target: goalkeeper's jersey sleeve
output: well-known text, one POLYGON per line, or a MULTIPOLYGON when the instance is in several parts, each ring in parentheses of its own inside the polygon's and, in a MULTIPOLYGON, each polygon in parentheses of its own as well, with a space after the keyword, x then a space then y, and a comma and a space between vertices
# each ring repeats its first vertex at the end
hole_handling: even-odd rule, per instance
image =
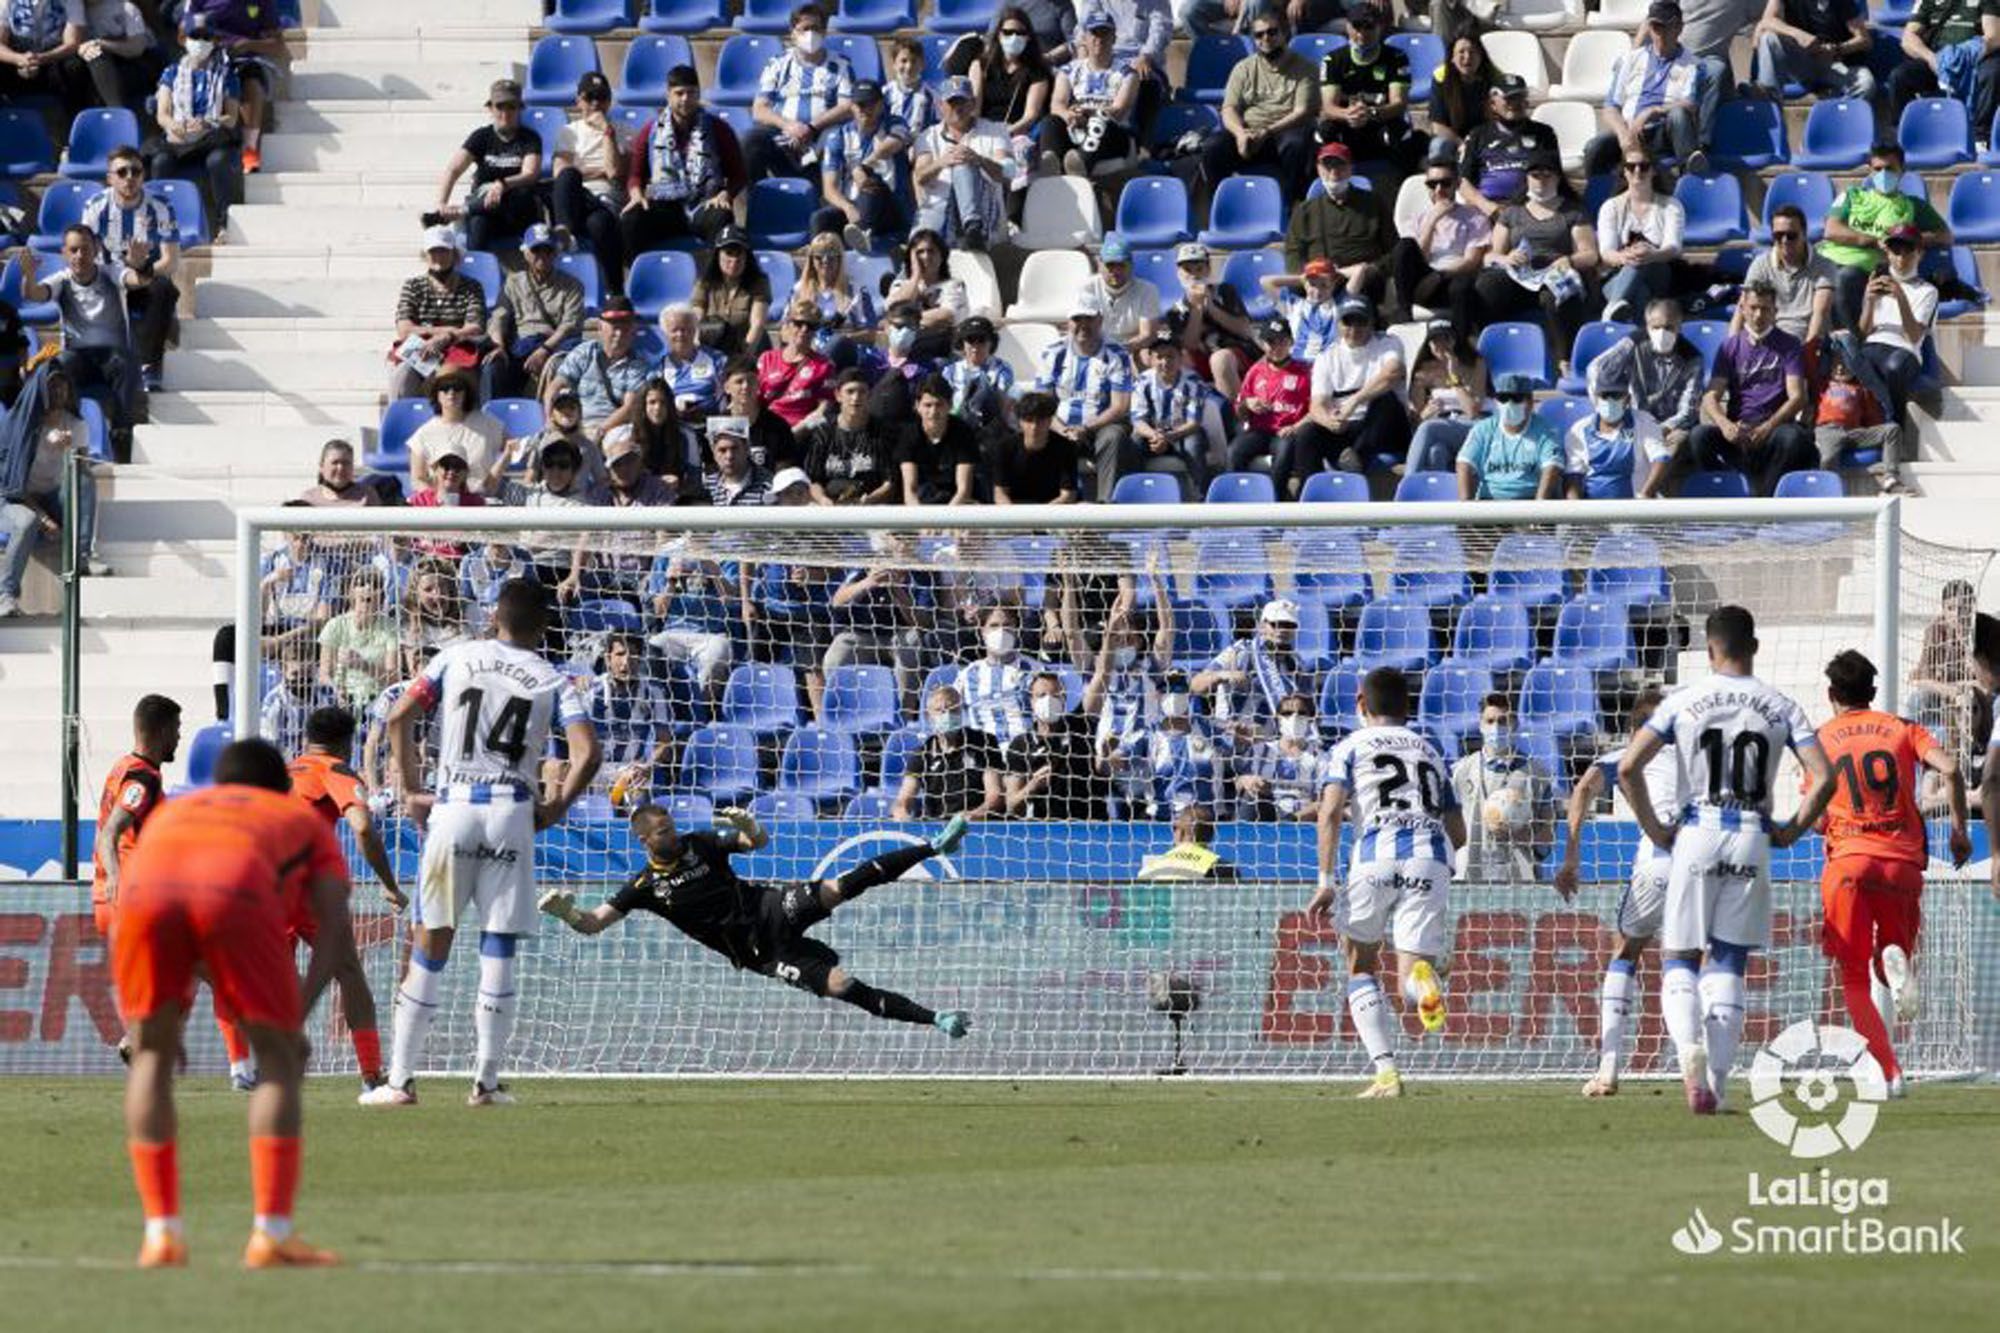
POLYGON ((727 851, 712 833, 697 833, 682 837, 677 855, 669 863, 651 862, 630 877, 609 904, 623 915, 645 910, 662 918, 694 940, 729 959, 737 967, 749 966, 755 956, 755 889, 736 876, 727 851))

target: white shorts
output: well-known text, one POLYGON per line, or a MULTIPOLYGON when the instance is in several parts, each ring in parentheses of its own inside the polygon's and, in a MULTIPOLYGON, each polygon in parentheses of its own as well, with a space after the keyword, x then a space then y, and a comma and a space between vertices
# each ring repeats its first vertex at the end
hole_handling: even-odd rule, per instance
POLYGON ((1771 943, 1772 899, 1769 872, 1770 839, 1761 826, 1728 831, 1685 824, 1675 838, 1659 941, 1665 951, 1705 950, 1714 941, 1764 949, 1771 943))
POLYGON ((1651 938, 1658 935, 1663 916, 1671 870, 1671 853, 1659 849, 1649 842, 1636 854, 1629 885, 1621 897, 1616 916, 1616 928, 1627 940, 1651 938))
POLYGON ((484 804, 439 803, 430 814, 420 865, 419 920, 426 929, 475 927, 484 932, 514 935, 534 934, 537 918, 534 860, 534 806, 526 800, 484 804))
POLYGON ((1353 865, 1336 901, 1337 930, 1342 937, 1358 944, 1380 944, 1387 938, 1397 951, 1437 959, 1444 958, 1447 945, 1450 869, 1445 863, 1427 858, 1353 865))

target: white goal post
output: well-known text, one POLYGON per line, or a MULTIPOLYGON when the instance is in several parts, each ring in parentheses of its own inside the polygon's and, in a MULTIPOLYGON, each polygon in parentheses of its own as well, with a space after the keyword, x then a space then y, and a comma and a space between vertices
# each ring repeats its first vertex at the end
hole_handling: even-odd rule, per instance
MULTIPOLYGON (((258 509, 239 513, 234 735, 258 734, 279 667, 265 633, 270 560, 297 536, 341 569, 408 567, 412 548, 470 554, 570 550, 605 567, 655 568, 614 587, 650 645, 673 594, 658 568, 727 570, 746 589, 773 569, 810 570, 823 589, 886 561, 933 587, 940 628, 926 633, 914 691, 896 659, 895 730, 840 741, 854 781, 809 792, 803 818, 785 786, 795 737, 788 728, 759 735, 762 768, 739 795, 695 788, 693 751, 733 724, 721 678, 695 681, 695 714, 662 719, 676 757, 646 768, 653 796, 690 818, 753 795, 772 804, 773 848, 740 861, 746 878, 781 881, 829 873, 936 825, 889 818, 900 730, 916 745, 930 688, 980 653, 975 605, 987 596, 1016 608, 1022 647, 1060 675, 1073 711, 1113 613, 1159 628, 1174 647, 1157 672, 1197 675, 1208 652, 1253 633, 1264 598, 1298 601, 1318 735, 1331 745, 1375 610, 1413 604, 1429 651, 1412 676, 1427 681, 1488 641, 1466 630, 1467 609, 1509 601, 1520 569, 1554 590, 1525 611, 1526 655, 1467 674, 1527 708, 1538 669, 1568 662, 1606 600, 1625 655, 1575 658, 1589 684, 1582 723, 1525 716, 1562 785, 1626 734, 1625 711, 1639 687, 1696 678, 1702 614, 1735 600, 1757 613, 1769 676, 1824 720, 1822 665, 1836 650, 1860 647, 1880 668, 1880 707, 1895 708, 1945 579, 1977 575, 1989 553, 1945 551, 1904 536, 1895 498, 1760 500, 846 508, 258 509)), ((1020 818, 980 822, 960 853, 874 893, 818 930, 860 977, 934 1006, 972 1009, 977 1036, 953 1044, 730 968, 649 916, 586 940, 549 923, 528 946, 516 1067, 527 1073, 1057 1077, 1146 1076, 1176 1058, 1194 1075, 1307 1077, 1358 1074, 1366 1063, 1345 1016, 1336 942, 1300 912, 1312 892, 1311 815, 1250 800, 1215 760, 1216 847, 1243 867, 1234 885, 1141 882, 1142 855, 1167 850, 1177 796, 1156 785, 1116 786, 1092 819, 1020 818), (1148 987, 1200 997, 1182 1032, 1149 1000, 1148 987)), ((1633 842, 1630 817, 1607 801, 1585 838, 1585 893, 1566 905, 1551 891, 1546 835, 1505 875, 1469 867, 1454 891, 1453 1028, 1402 1062, 1420 1075, 1499 1077, 1583 1076, 1594 1064, 1597 985, 1633 842)), ((1978 1061, 1973 961, 2000 953, 1970 882, 1945 880, 1926 899, 1926 1015, 1901 1036, 1913 1071, 1962 1072, 1978 1061)), ((1778 943, 1753 974, 1752 1038, 1835 1003, 1817 940, 1817 851, 1806 846, 1780 859, 1778 943)), ((539 845, 538 876, 595 903, 643 861, 623 827, 632 796, 601 791, 539 845)), ((725 673, 779 661, 801 731, 838 731, 822 637, 806 652, 738 626, 725 673)), ((470 1062, 469 967, 453 966, 432 1052, 452 1069, 470 1062)), ((400 926, 360 909, 369 972, 385 1005, 407 949, 400 926)), ((1425 697, 1424 718, 1457 746, 1477 742, 1477 699, 1425 697)), ((586 687, 598 680, 613 630, 571 628, 561 652, 586 687)), ((1220 685, 1203 723, 1237 739, 1229 765, 1252 762, 1249 713, 1231 713, 1220 685)), ((641 650, 640 678, 668 696, 701 665, 641 650)), ((1651 1001, 1632 1060, 1635 1073, 1666 1071, 1651 1001)), ((398 865, 414 866, 415 829, 387 820, 398 865)), ((322 1060, 345 1058, 344 1042, 317 1040, 322 1060)))

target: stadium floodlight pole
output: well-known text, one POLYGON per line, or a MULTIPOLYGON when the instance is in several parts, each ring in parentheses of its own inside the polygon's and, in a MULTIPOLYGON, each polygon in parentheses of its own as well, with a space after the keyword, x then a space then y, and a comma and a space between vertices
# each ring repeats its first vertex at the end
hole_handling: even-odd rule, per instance
POLYGON ((1901 539, 1900 498, 1891 495, 1881 502, 1875 518, 1875 605, 1882 610, 1877 622, 1876 660, 1879 689, 1877 706, 1890 713, 1898 713, 1900 709, 1900 573, 1901 539))

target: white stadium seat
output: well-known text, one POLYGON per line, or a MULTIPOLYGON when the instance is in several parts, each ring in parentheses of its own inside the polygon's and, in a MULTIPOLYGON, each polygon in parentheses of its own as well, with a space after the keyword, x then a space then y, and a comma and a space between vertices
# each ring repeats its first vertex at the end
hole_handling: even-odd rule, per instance
POLYGON ((1017 303, 1007 311, 1007 320, 1037 320, 1055 323, 1067 320, 1078 292, 1090 284, 1093 274, 1089 256, 1077 250, 1038 250, 1028 255, 1019 274, 1017 303))
POLYGON ((1002 316, 1003 301, 1000 287, 992 260, 984 253, 959 250, 950 253, 948 263, 950 274, 965 284, 969 313, 997 320, 1002 316))
POLYGON ((1585 26, 1585 14, 1582 0, 1508 0, 1503 9, 1491 19, 1495 26, 1504 29, 1521 29, 1533 32, 1577 31, 1585 26))
POLYGON ((1549 90, 1552 98, 1582 100, 1600 104, 1608 90, 1614 65, 1621 55, 1633 48, 1629 34, 1614 29, 1581 32, 1570 38, 1564 57, 1560 80, 1549 90))
POLYGON ((1549 101, 1534 108, 1530 118, 1555 129, 1562 164, 1566 172, 1581 171, 1585 147, 1600 128, 1596 104, 1578 101, 1549 101))
POLYGON ((1587 26, 1591 28, 1611 28, 1623 30, 1629 33, 1636 30, 1645 21, 1651 0, 1601 0, 1600 7, 1588 15, 1587 26))
POLYGON ((1033 379, 1042 349, 1060 337, 1061 333, 1054 323, 1034 321, 1008 322, 1000 329, 996 355, 1014 368, 1018 387, 1025 389, 1033 379))
POLYGON ((1488 55, 1495 67, 1505 73, 1518 74, 1526 81, 1531 98, 1539 99, 1548 93, 1548 75, 1540 39, 1535 33, 1523 31, 1497 31, 1484 34, 1481 39, 1488 55))
POLYGON ((1040 177, 1031 183, 1023 205, 1022 222, 1013 242, 1022 249, 1033 250, 1094 246, 1102 238, 1103 228, 1095 191, 1088 180, 1068 176, 1040 177))

